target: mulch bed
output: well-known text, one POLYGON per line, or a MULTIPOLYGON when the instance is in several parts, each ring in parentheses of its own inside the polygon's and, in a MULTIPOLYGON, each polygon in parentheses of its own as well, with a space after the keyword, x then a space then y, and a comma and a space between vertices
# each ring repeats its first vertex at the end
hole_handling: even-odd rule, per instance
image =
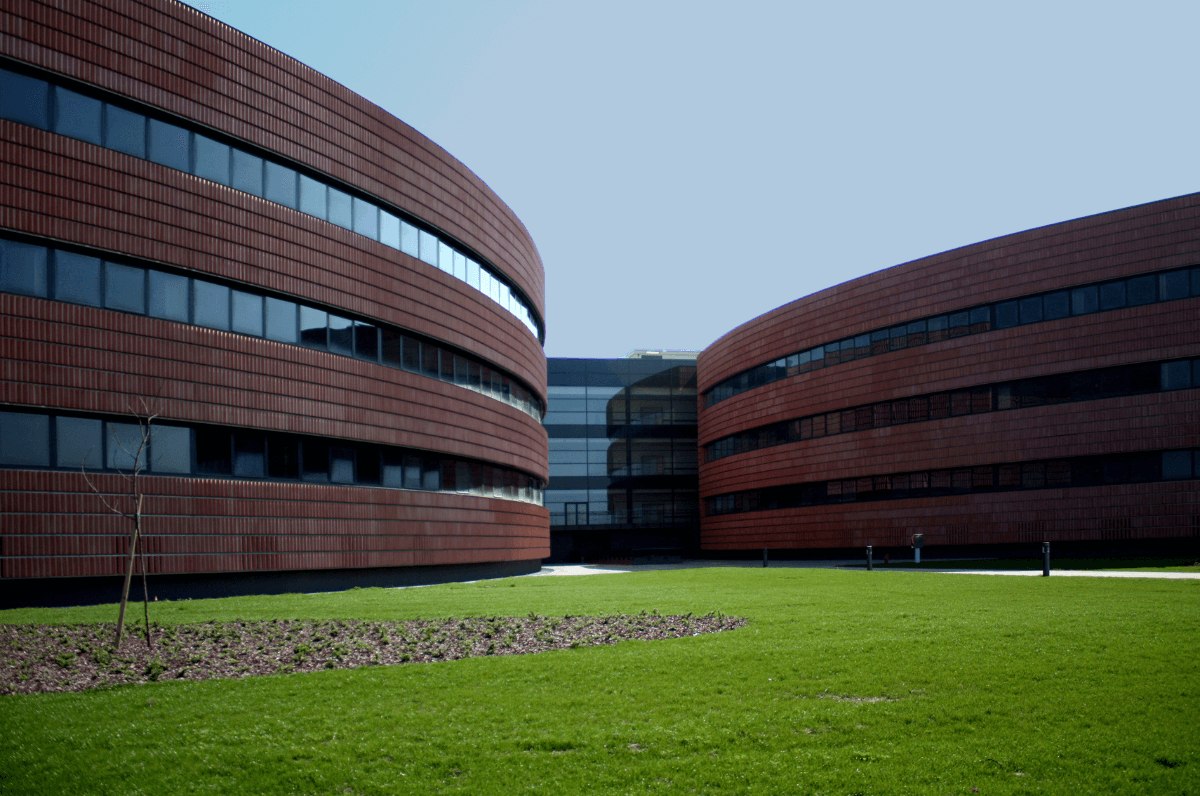
POLYGON ((0 694, 76 691, 168 680, 202 680, 453 660, 470 657, 524 654, 633 640, 653 640, 683 637, 734 629, 745 625, 745 619, 720 615, 666 616, 644 614, 595 617, 484 617, 429 621, 282 620, 219 622, 166 626, 151 625, 151 646, 147 645, 144 626, 129 624, 120 649, 114 649, 115 625, 0 625, 0 694))

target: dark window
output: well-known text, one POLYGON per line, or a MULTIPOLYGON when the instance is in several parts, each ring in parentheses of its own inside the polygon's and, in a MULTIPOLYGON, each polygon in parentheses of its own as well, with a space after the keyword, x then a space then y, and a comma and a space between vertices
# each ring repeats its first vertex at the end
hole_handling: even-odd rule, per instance
POLYGON ((995 310, 995 324, 996 328, 1001 329, 1016 326, 1019 322, 1019 306, 1017 301, 1005 301, 997 304, 995 310))
POLYGON ((402 365, 403 369, 414 372, 419 372, 420 368, 420 342, 412 337, 404 336, 403 341, 403 346, 402 365))
POLYGON ((330 450, 330 479, 333 483, 346 484, 351 484, 355 482, 355 449, 345 446, 332 446, 330 450))
POLYGON ((231 327, 233 331, 259 337, 263 336, 264 327, 263 308, 263 297, 261 296, 237 290, 231 290, 232 304, 232 316, 231 327))
POLYGON ((300 478, 299 453, 299 440, 294 437, 276 434, 269 437, 267 443, 267 471, 269 477, 283 479, 296 479, 300 478))
POLYGON ((939 419, 949 416, 950 410, 950 402, 949 395, 945 393, 930 396, 930 404, 929 415, 930 419, 939 419))
POLYGON ((290 168, 270 161, 264 161, 264 181, 263 198, 294 209, 297 207, 297 173, 290 168))
POLYGON ((197 133, 194 137, 195 147, 195 164, 194 173, 198 176, 227 186, 231 184, 231 150, 229 146, 197 133))
POLYGON ((299 175, 299 210, 308 214, 325 220, 328 212, 327 188, 324 184, 310 177, 303 175, 299 175))
POLYGON ((199 280, 195 280, 193 287, 193 320, 194 324, 227 331, 230 327, 230 288, 225 286, 199 280))
POLYGON ((1043 300, 1041 296, 1023 297, 1019 302, 1019 323, 1024 324, 1035 323, 1043 320, 1043 300))
POLYGON ((408 489, 421 489, 421 482, 422 467, 420 457, 414 454, 405 454, 403 457, 403 488, 408 489))
POLYGON ((150 460, 150 471, 160 473, 174 473, 185 474, 191 472, 191 432, 189 428, 174 426, 154 425, 151 429, 150 460))
POLYGON ((70 137, 98 145, 102 144, 102 105, 100 101, 58 86, 55 90, 55 132, 70 137))
POLYGON ((1188 388, 1192 386, 1191 374, 1192 364, 1189 360, 1163 363, 1161 367, 1161 389, 1166 390, 1174 390, 1188 388))
POLYGON ((888 329, 889 337, 889 350, 898 350, 906 347, 907 341, 907 325, 897 325, 888 329))
POLYGON ((439 374, 439 364, 440 348, 432 343, 423 341, 421 345, 421 372, 426 375, 437 378, 439 374))
POLYGON ((266 447, 264 433, 252 431, 239 431, 234 434, 233 441, 233 475, 239 477, 262 478, 266 473, 266 447))
POLYGON ((337 189, 330 187, 328 191, 328 221, 347 229, 353 229, 352 206, 351 196, 337 189))
POLYGON ((402 359, 403 337, 399 331, 390 327, 382 327, 380 331, 381 335, 381 356, 384 363, 394 367, 400 367, 402 359))
POLYGON ((145 271, 141 268, 110 262, 105 262, 105 307, 144 315, 146 306, 145 297, 145 271))
POLYGON ((949 320, 948 316, 942 315, 928 319, 928 341, 932 343, 948 338, 949 320))
MULTIPOLYGON (((90 470, 100 469, 103 465, 102 421, 94 419, 67 417, 57 417, 56 422, 56 467, 77 470, 83 469, 90 470)), ((0 440, 4 435, 0 427, 0 440)))
POLYGON ((200 427, 195 430, 196 470, 198 474, 215 475, 228 475, 232 473, 232 434, 229 430, 200 427))
POLYGON ((435 491, 439 490, 441 485, 440 468, 437 462, 432 460, 422 462, 422 483, 421 488, 428 491, 435 491))
POLYGON ((159 164, 182 171, 189 171, 189 133, 184 129, 172 124, 154 119, 150 119, 148 129, 148 158, 159 164))
POLYGON ((929 417, 929 401, 927 397, 915 397, 908 400, 908 417, 910 422, 918 422, 927 420, 929 417))
POLYGON ((355 471, 356 483, 367 485, 379 485, 382 479, 381 468, 381 460, 380 451, 373 449, 364 448, 357 451, 355 471))
POLYGON ((0 411, 0 464, 22 466, 50 466, 50 425, 48 416, 0 411))
POLYGON ((148 314, 152 316, 186 323, 189 319, 189 278, 179 275, 154 271, 149 271, 148 276, 148 314))
POLYGON ((328 348, 327 321, 327 313, 322 310, 305 306, 300 306, 300 344, 324 350, 328 348))
POLYGON ((354 353, 353 334, 353 324, 351 320, 331 313, 328 317, 329 338, 329 351, 348 356, 354 353))
POLYGON ((297 305, 292 302, 267 296, 265 300, 265 336, 271 339, 289 343, 297 343, 297 305))
POLYGON ((984 332, 988 331, 991 327, 991 312, 989 307, 977 307, 969 310, 969 316, 970 330, 972 334, 984 332))
POLYGON ((101 262, 99 258, 58 250, 55 255, 55 298, 61 301, 66 301, 94 306, 101 306, 101 262))
POLYGON ((1152 275, 1145 275, 1127 279, 1127 295, 1129 307, 1149 304, 1157 301, 1157 277, 1152 275))
POLYGON ((120 423, 111 421, 105 423, 106 435, 106 467, 130 472, 138 468, 146 468, 148 451, 143 436, 143 427, 137 423, 120 423))
POLYGON ((1162 478, 1168 480, 1190 479, 1193 473, 1192 464, 1192 455, 1190 451, 1164 451, 1162 455, 1162 478))
POLYGON ((1067 317, 1070 313, 1070 296, 1069 292, 1064 290, 1048 294, 1043 297, 1043 315, 1045 320, 1053 320, 1067 317))
POLYGON ((0 240, 0 291, 43 297, 47 296, 48 287, 47 270, 47 251, 44 247, 9 241, 0 240))
POLYGON ((379 209, 371 203, 356 197, 352 201, 353 229, 356 233, 378 240, 379 232, 379 209))
POLYGON ((0 69, 0 117, 44 129, 49 129, 49 84, 42 80, 0 69))
POLYGON ((263 159, 239 149, 232 149, 232 156, 231 187, 258 196, 263 196, 263 159))
POLYGON ((971 397, 969 391, 956 391, 950 395, 950 414, 955 416, 969 414, 971 410, 971 397))
POLYGON ((1115 281, 1100 285, 1100 310, 1111 310, 1125 307, 1127 303, 1126 290, 1126 283, 1123 281, 1115 281))
POLYGON ((1200 267, 1195 267, 1190 270, 1191 296, 1200 296, 1200 267))
POLYGON ((302 453, 302 479, 310 481, 325 482, 329 480, 329 444, 320 440, 304 440, 301 445, 302 453))
POLYGON ((1159 295, 1163 301, 1186 298, 1190 295, 1189 276, 1187 270, 1179 270, 1160 275, 1159 280, 1159 295))
POLYGON ((950 314, 948 318, 949 337, 956 337, 965 335, 969 333, 969 313, 964 311, 950 314))
POLYGON ((378 361, 379 356, 378 329, 374 325, 357 320, 354 324, 354 352, 357 357, 371 361, 378 361))
POLYGON ((384 451, 382 455, 381 481, 383 486, 391 488, 403 488, 403 467, 401 454, 389 451, 384 451))
POLYGON ((1080 315, 1093 313, 1099 310, 1099 292, 1096 286, 1092 285, 1075 288, 1071 291, 1071 310, 1073 315, 1080 315))
POLYGON ((106 103, 105 112, 105 146, 112 149, 141 158, 146 156, 145 142, 145 116, 106 103))

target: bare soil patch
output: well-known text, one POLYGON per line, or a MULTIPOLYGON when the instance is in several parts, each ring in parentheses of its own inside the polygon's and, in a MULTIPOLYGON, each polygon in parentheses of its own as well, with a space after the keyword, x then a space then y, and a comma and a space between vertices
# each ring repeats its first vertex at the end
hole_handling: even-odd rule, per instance
POLYGON ((470 657, 523 654, 633 640, 653 640, 685 637, 743 627, 745 619, 720 615, 663 616, 645 613, 598 617, 480 617, 432 621, 283 620, 219 622, 165 626, 151 625, 151 645, 147 645, 144 628, 130 626, 120 649, 114 649, 115 625, 0 625, 0 694, 72 691, 167 680, 199 680, 453 660, 470 657))

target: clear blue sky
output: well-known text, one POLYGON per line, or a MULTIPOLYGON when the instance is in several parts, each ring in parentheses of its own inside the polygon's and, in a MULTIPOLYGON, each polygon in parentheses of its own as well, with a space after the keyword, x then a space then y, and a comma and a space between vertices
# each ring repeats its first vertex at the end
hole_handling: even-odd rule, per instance
POLYGON ((539 248, 547 273, 547 353, 552 356, 621 356, 633 348, 702 348, 733 327, 783 303, 881 268, 1003 234, 1200 189, 1200 107, 1195 52, 1200 2, 825 2, 674 0, 196 0, 194 5, 345 84, 431 137, 483 178, 524 221, 539 248))

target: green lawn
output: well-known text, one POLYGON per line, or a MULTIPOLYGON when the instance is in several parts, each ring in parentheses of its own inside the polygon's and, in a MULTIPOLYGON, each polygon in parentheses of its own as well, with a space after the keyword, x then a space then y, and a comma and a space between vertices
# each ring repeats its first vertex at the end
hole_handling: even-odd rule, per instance
MULTIPOLYGON (((0 698, 0 793, 182 793, 604 792, 919 793, 1173 793, 1200 792, 1200 582, 1066 578, 984 578, 749 567, 578 577, 531 578, 413 589, 156 604, 153 618, 164 623, 230 618, 406 618, 484 615, 723 612, 749 618, 748 628, 714 635, 513 657, 229 681, 158 684, 85 693, 0 698)), ((113 621, 114 608, 0 612, 0 621, 113 621)))
MULTIPOLYGON (((1200 562, 1194 557, 1122 558, 1060 558, 1051 556, 1051 571, 1058 570, 1097 570, 1147 572, 1200 572, 1200 562)), ((910 559, 894 561, 888 566, 876 559, 875 566, 882 569, 889 566, 894 568, 1000 570, 1017 570, 1042 571, 1044 560, 1040 556, 1027 558, 959 559, 925 559, 918 565, 910 559)), ((861 566, 865 568, 865 561, 861 566)))

